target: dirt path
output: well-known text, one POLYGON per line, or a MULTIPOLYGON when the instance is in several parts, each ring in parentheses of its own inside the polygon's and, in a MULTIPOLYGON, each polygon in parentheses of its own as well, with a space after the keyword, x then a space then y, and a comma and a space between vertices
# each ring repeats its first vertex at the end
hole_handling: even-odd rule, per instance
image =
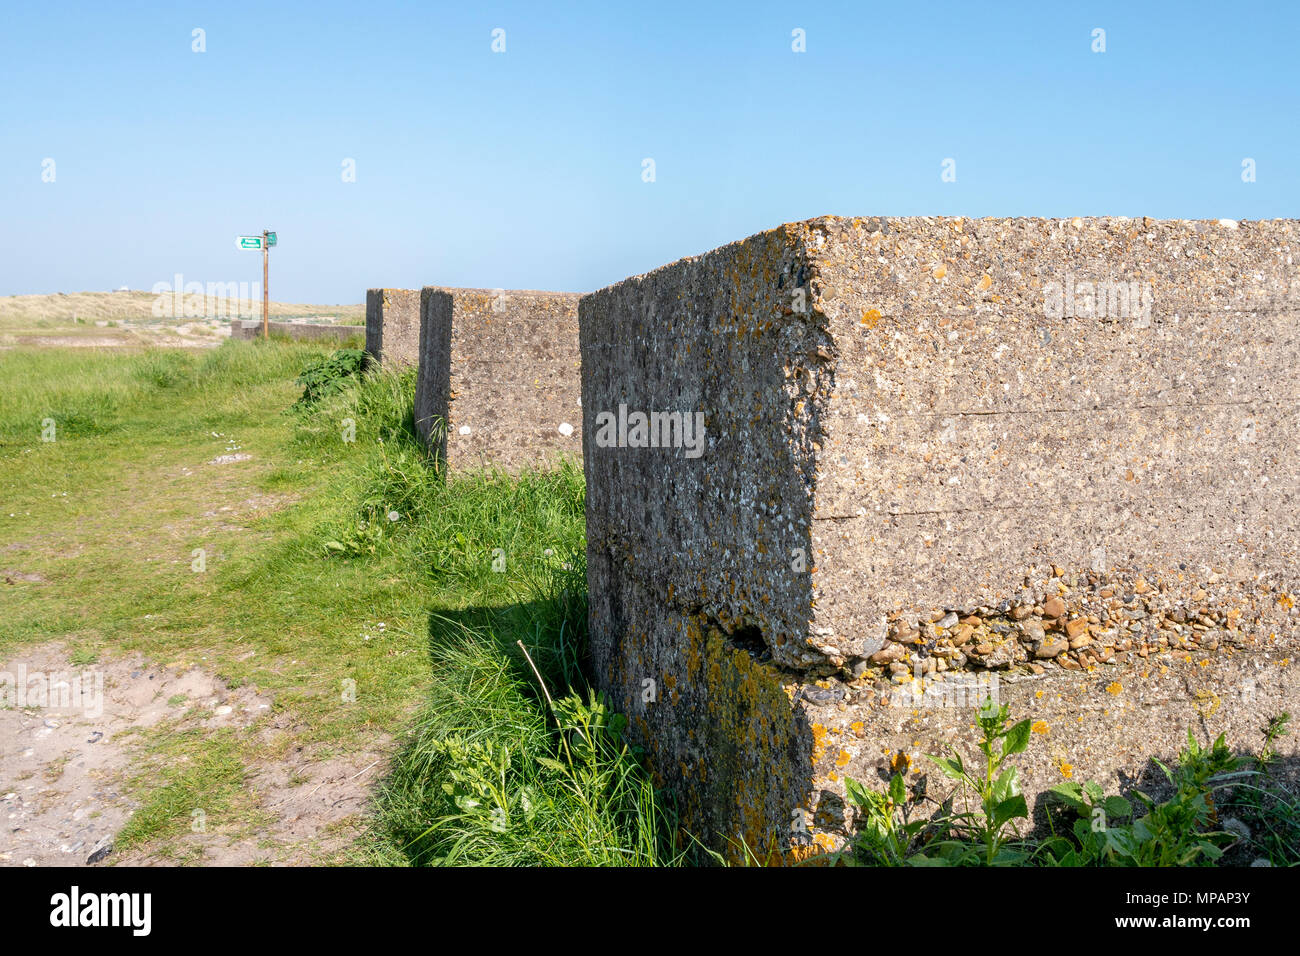
MULTIPOLYGON (((26 591, 19 599, 38 602, 58 591, 83 594, 85 631, 50 630, 49 639, 0 649, 0 866, 201 864, 211 865, 346 863, 362 827, 372 785, 386 769, 390 736, 368 728, 347 739, 346 747, 302 746, 307 720, 253 684, 227 684, 216 658, 205 657, 203 637, 152 658, 119 650, 94 637, 97 599, 75 578, 64 579, 65 560, 101 562, 130 553, 136 567, 164 568, 188 561, 193 541, 226 541, 209 558, 220 561, 224 548, 267 541, 273 533, 254 523, 293 502, 295 494, 260 492, 247 469, 261 458, 245 453, 220 456, 205 450, 178 472, 174 457, 141 455, 96 495, 116 503, 74 526, 44 532, 39 540, 0 543, 0 588, 26 591), (217 807, 157 803, 168 772, 201 765, 224 745, 236 792, 217 807), (56 561, 33 574, 24 565, 34 548, 56 561), (132 818, 139 812, 161 818, 143 826, 132 818), (169 501, 169 513, 153 509, 159 500, 169 501)), ((260 653, 259 641, 251 635, 241 661, 260 653)), ((177 800, 192 802, 193 782, 177 800)), ((152 572, 166 587, 171 571, 152 572)), ((219 451, 224 437, 203 438, 219 451)))
POLYGON ((0 681, 14 706, 0 710, 0 812, 5 820, 0 837, 0 865, 84 865, 90 862, 137 864, 183 861, 215 865, 327 862, 350 844, 359 829, 370 786, 385 764, 382 748, 366 748, 344 757, 318 761, 301 748, 290 748, 284 758, 249 766, 245 786, 251 807, 232 822, 192 807, 190 831, 170 840, 163 854, 148 846, 116 851, 116 836, 140 806, 129 785, 146 759, 139 731, 166 725, 167 733, 208 733, 223 729, 254 733, 267 742, 294 727, 291 715, 275 713, 272 701, 247 687, 229 691, 220 680, 200 669, 176 670, 155 666, 139 656, 113 658, 77 667, 61 642, 28 649, 0 664, 0 681), (250 833, 249 819, 260 824, 250 833))

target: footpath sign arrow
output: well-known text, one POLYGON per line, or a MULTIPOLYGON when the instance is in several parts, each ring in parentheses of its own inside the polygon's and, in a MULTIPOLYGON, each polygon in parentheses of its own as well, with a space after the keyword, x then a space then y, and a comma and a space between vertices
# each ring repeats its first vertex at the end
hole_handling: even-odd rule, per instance
MULTIPOLYGON (((259 236, 238 236, 236 240, 237 248, 251 250, 259 251, 263 249, 263 237, 259 236)), ((273 241, 269 244, 274 245, 273 241)))

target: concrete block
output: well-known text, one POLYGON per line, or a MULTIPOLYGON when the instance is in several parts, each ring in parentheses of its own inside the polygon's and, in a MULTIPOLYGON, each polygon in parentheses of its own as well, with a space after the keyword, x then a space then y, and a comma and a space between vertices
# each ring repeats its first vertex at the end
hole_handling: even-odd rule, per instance
POLYGON ((366 290, 366 351, 385 368, 403 365, 416 366, 419 360, 420 318, 420 290, 382 288, 366 290))
POLYGON ((972 741, 973 705, 990 691, 1040 729, 1021 763, 1031 804, 1067 775, 1113 787, 1146 774, 1148 757, 1175 754, 1190 725, 1250 746, 1267 715, 1300 705, 1295 672, 1299 468, 1291 451, 1300 386, 1290 370, 1299 346, 1296 223, 1098 219, 823 218, 785 226, 583 296, 580 307, 591 641, 597 679, 630 721, 660 780, 680 792, 687 826, 712 845, 738 855, 737 842, 790 857, 841 845, 851 828, 844 812, 844 776, 879 785, 895 762, 972 741), (635 415, 703 414, 704 440, 694 455, 684 442, 648 440, 635 415))
POLYGON ((421 291, 420 362, 416 396, 416 425, 435 453, 453 468, 497 467, 513 473, 525 467, 554 465, 562 458, 581 459, 581 420, 577 317, 578 295, 567 293, 426 287, 421 291))

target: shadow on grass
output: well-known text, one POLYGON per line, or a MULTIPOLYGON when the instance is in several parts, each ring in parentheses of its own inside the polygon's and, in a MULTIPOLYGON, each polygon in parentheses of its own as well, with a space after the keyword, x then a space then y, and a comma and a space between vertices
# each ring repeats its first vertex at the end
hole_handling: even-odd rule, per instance
POLYGON ((671 806, 653 786, 638 754, 622 741, 623 718, 609 711, 585 677, 585 601, 578 590, 559 588, 538 599, 512 604, 437 610, 429 616, 429 653, 434 675, 430 693, 378 793, 375 828, 383 862, 417 865, 665 865, 683 861, 673 845, 678 827, 671 806))

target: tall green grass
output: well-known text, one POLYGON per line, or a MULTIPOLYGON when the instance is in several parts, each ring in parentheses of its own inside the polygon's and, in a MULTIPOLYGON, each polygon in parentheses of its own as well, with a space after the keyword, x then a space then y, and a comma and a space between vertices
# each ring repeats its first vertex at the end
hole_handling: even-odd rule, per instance
POLYGON ((518 583, 543 576, 564 557, 585 552, 584 481, 580 467, 569 461, 552 470, 532 469, 513 476, 497 471, 443 474, 414 428, 414 370, 373 370, 351 388, 326 400, 302 416, 296 439, 305 450, 347 464, 334 509, 319 527, 321 546, 331 542, 344 545, 335 552, 347 558, 401 549, 438 588, 497 602, 510 599, 518 583))
POLYGON ((429 697, 381 790, 375 827, 376 855, 384 862, 445 865, 670 865, 684 859, 670 844, 677 827, 670 805, 657 793, 635 752, 622 740, 623 723, 591 689, 578 666, 584 650, 585 614, 580 567, 556 574, 531 600, 502 610, 431 614, 430 651, 435 676, 429 697))
POLYGON ((383 863, 510 865, 653 865, 678 863, 684 856, 672 847, 677 823, 636 754, 623 740, 623 718, 609 711, 586 677, 586 598, 583 476, 573 463, 513 476, 498 472, 441 473, 413 429, 414 371, 371 371, 352 387, 321 402, 301 417, 298 438, 303 447, 349 463, 337 506, 318 528, 319 546, 340 560, 373 563, 396 560, 414 570, 429 595, 428 651, 434 674, 429 692, 380 790, 373 830, 373 858, 383 863), (356 447, 342 438, 353 433, 356 447))

